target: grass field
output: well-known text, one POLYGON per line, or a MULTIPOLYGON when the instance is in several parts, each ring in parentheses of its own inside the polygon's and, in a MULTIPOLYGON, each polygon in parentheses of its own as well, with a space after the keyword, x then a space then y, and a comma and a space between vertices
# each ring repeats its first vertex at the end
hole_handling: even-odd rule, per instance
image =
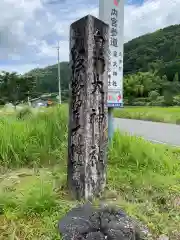
POLYGON ((116 109, 114 112, 114 117, 120 118, 137 119, 152 121, 169 123, 180 124, 180 107, 125 107, 122 109, 116 109))
MULTIPOLYGON (((0 118, 0 156, 1 165, 0 186, 0 239, 47 240, 53 240, 60 239, 57 229, 57 221, 70 209, 77 203, 72 201, 66 188, 66 169, 67 147, 67 121, 68 113, 66 107, 64 107, 49 109, 43 113, 32 115, 25 112, 22 114, 6 116, 0 118)), ((171 149, 164 146, 153 144, 145 141, 140 138, 129 136, 116 132, 113 141, 109 147, 108 162, 108 181, 106 190, 102 198, 108 202, 112 202, 122 208, 130 215, 136 218, 148 227, 153 236, 153 240, 163 233, 169 236, 171 240, 180 238, 180 150, 175 148, 171 149)))

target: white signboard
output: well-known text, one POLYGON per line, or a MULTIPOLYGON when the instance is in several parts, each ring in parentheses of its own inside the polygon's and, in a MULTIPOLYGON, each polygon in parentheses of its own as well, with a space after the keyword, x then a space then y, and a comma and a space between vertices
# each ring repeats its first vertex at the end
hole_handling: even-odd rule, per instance
POLYGON ((109 52, 110 60, 108 76, 108 107, 122 107, 123 105, 123 54, 124 34, 124 0, 99 0, 99 18, 110 26, 110 33, 109 52))

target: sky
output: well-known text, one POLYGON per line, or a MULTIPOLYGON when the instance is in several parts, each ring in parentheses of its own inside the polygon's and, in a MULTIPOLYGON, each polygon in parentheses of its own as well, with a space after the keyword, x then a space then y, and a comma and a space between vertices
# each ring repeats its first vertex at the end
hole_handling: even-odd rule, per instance
MULTIPOLYGON (((24 73, 34 68, 55 64, 57 61, 57 51, 55 47, 60 40, 60 61, 68 61, 69 57, 69 32, 70 24, 79 19, 89 14, 98 17, 98 0, 17 0, 0 0, 0 8, 1 12, 0 17, 0 70, 11 71, 9 72, 15 71, 19 73, 24 73), (57 4, 49 4, 50 1, 55 3, 58 2, 57 4)), ((147 33, 150 33, 160 28, 175 24, 180 24, 180 16, 179 12, 180 6, 180 0, 125 0, 124 34, 124 41, 126 42, 134 38, 147 33)))

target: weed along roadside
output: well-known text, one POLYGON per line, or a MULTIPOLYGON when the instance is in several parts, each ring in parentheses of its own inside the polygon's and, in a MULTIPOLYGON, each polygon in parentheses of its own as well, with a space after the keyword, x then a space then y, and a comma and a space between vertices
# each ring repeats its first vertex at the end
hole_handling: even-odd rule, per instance
MULTIPOLYGON (((20 239, 59 239, 59 234, 57 230, 57 222, 71 209, 77 205, 76 201, 70 199, 66 186, 67 135, 68 111, 66 105, 61 107, 49 109, 43 113, 35 114, 29 114, 21 119, 17 119, 16 115, 6 116, 0 122, 1 169, 0 186, 0 227, 2 239, 6 239, 9 236, 16 236, 20 239)), ((180 189, 179 177, 180 167, 179 163, 180 157, 180 150, 150 143, 134 136, 123 135, 119 132, 116 132, 112 142, 109 147, 109 151, 107 171, 107 184, 105 192, 103 193, 102 200, 118 206, 132 216, 136 218, 143 224, 147 226, 156 240, 159 235, 165 234, 171 237, 169 239, 179 239, 178 234, 180 230, 179 220, 180 214, 178 201, 180 189)))
POLYGON ((126 107, 123 109, 116 109, 114 112, 114 117, 118 118, 122 118, 133 119, 150 121, 159 122, 169 123, 180 124, 180 108, 178 107, 126 107))

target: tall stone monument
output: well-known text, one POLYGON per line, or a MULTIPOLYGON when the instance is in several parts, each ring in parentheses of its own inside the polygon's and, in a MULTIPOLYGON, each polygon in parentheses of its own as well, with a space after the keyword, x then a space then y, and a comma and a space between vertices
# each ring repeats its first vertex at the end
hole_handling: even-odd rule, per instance
POLYGON ((71 93, 69 109, 69 131, 68 154, 68 187, 73 197, 78 200, 82 199, 90 200, 94 197, 97 197, 104 189, 106 181, 106 158, 108 137, 107 134, 108 127, 107 118, 107 103, 108 81, 108 45, 109 41, 108 36, 109 26, 100 20, 90 15, 89 15, 73 23, 70 28, 70 57, 71 79, 71 93))

